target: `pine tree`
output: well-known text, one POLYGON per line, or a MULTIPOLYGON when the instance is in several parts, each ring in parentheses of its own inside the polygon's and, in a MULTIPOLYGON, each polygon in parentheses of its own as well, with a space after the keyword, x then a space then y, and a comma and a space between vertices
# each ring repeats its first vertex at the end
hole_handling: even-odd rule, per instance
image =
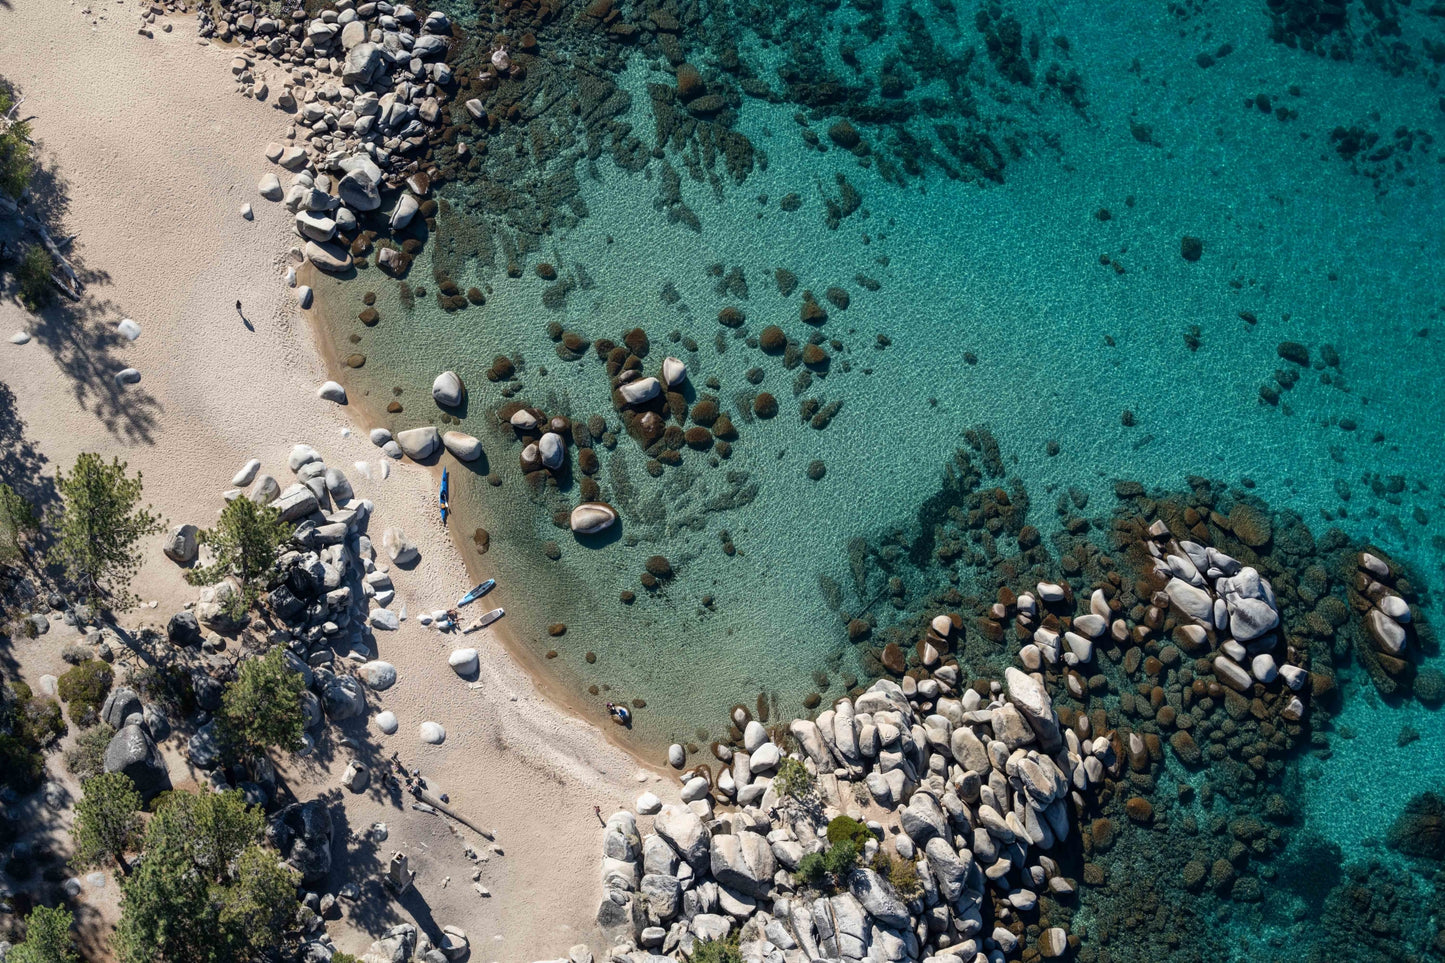
POLYGON ((247 498, 237 498, 226 505, 215 527, 200 532, 197 540, 210 548, 215 557, 212 564, 190 570, 185 577, 193 584, 209 584, 234 575, 242 591, 235 597, 237 610, 228 614, 238 617, 255 602, 273 573, 281 550, 291 540, 292 530, 275 508, 256 504, 247 498))
POLYGON ((81 867, 99 865, 112 858, 123 872, 130 871, 124 856, 139 842, 141 823, 138 812, 143 802, 129 776, 118 772, 94 776, 84 783, 82 797, 77 804, 73 833, 76 844, 75 863, 81 867))
POLYGON ((26 919, 26 938, 22 943, 10 949, 4 958, 6 963, 79 963, 79 957, 73 950, 69 931, 73 921, 73 915, 65 909, 36 906, 26 919))
POLYGON ((303 746, 304 715, 300 700, 305 685, 301 675, 286 663, 284 647, 275 646, 262 658, 245 661, 240 666, 237 678, 225 690, 216 718, 218 732, 228 751, 239 760, 246 760, 273 748, 296 752, 303 746))
POLYGON ((169 793, 146 828, 143 853, 130 876, 122 881, 121 917, 113 941, 121 963, 243 963, 269 954, 279 947, 295 911, 297 877, 262 840, 264 814, 247 806, 239 792, 193 794, 182 791, 169 793))
POLYGON ((139 503, 144 486, 139 472, 133 479, 126 474, 126 464, 117 458, 107 465, 97 453, 81 453, 69 475, 58 475, 56 482, 62 501, 55 527, 58 537, 55 552, 80 591, 92 601, 119 600, 127 593, 130 580, 141 563, 136 548, 142 539, 161 530, 160 518, 139 503))
POLYGON ((14 561, 24 553, 26 538, 38 530, 39 520, 32 505, 8 484, 0 481, 0 562, 14 561))

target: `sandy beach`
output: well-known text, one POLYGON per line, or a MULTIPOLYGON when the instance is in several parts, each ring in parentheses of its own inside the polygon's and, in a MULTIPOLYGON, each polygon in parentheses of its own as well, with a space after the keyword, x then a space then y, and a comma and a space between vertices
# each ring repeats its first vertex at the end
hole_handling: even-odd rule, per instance
MULTIPOLYGON (((316 397, 326 370, 284 277, 294 237, 285 208, 258 201, 255 183, 269 168, 261 149, 285 131, 287 115, 237 93, 225 46, 197 40, 192 17, 160 18, 153 39, 136 34, 136 4, 96 5, 44 1, 0 8, 0 59, 6 78, 24 94, 44 170, 35 189, 48 195, 88 289, 80 304, 60 303, 35 318, 12 299, 0 304, 0 332, 29 331, 31 343, 0 347, 0 378, 13 396, 13 426, 44 477, 69 466, 83 450, 119 455, 144 476, 146 497, 169 523, 210 524, 234 472, 251 457, 285 480, 287 452, 298 442, 313 445, 377 506, 371 527, 401 526, 421 552, 416 567, 392 573, 402 602, 414 613, 447 606, 469 586, 461 559, 436 519, 433 473, 411 463, 393 463, 389 479, 369 481, 353 464, 385 460, 344 408, 316 397), (124 316, 139 322, 141 337, 129 344, 112 333, 124 316), (139 384, 121 386, 113 375, 128 366, 142 373, 139 384), (244 203, 255 205, 254 221, 240 215, 244 203)), ((465 829, 454 834, 442 818, 401 807, 377 785, 357 796, 337 788, 345 749, 290 761, 283 774, 298 800, 326 793, 339 802, 335 877, 349 864, 370 873, 396 850, 406 851, 418 873, 414 896, 329 926, 340 949, 358 953, 390 923, 411 920, 428 933, 450 923, 468 931, 476 960, 558 957, 573 943, 593 942, 592 918, 601 890, 594 851, 602 828, 592 809, 625 806, 651 775, 597 729, 549 703, 505 650, 505 621, 467 640, 481 650, 482 676, 471 686, 448 668, 446 654, 457 644, 412 620, 395 632, 377 632, 378 658, 395 664, 399 682, 386 692, 369 694, 369 713, 389 708, 401 722, 396 736, 369 733, 382 750, 421 770, 458 811, 495 832, 495 847, 465 829), (419 744, 416 727, 427 719, 443 723, 448 737, 440 747, 419 744), (389 839, 376 845, 355 838, 375 822, 387 823, 389 839), (476 871, 491 896, 478 895, 471 882, 476 871)), ((156 542, 134 585, 144 604, 121 618, 125 624, 162 623, 196 596, 156 542)), ((64 627, 18 653, 26 680, 62 670, 57 640, 64 627)), ((182 742, 173 738, 164 746, 177 785, 186 779, 182 742)))

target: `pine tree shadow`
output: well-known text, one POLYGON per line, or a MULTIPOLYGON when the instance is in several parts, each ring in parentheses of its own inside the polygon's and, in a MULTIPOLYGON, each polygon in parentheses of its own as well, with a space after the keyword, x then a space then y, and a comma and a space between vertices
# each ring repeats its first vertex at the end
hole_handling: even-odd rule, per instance
MULTIPOLYGON (((83 255, 73 248, 63 225, 71 205, 71 186, 53 159, 44 155, 43 142, 35 141, 35 166, 16 226, 39 224, 70 264, 85 289, 77 302, 57 294, 53 302, 34 315, 28 329, 34 343, 50 352, 71 386, 72 393, 81 407, 95 415, 112 435, 128 443, 153 443, 161 404, 139 383, 122 384, 116 375, 128 366, 118 352, 126 341, 113 330, 123 314, 120 308, 93 290, 112 282, 109 272, 86 263, 83 255)), ((15 238, 23 246, 40 243, 35 231, 27 227, 15 238)), ((6 288, 13 287, 13 279, 6 279, 6 288)), ((14 89, 16 100, 23 93, 14 89)))
POLYGON ((26 426, 17 409, 15 396, 9 385, 0 380, 0 481, 8 485, 24 498, 39 512, 53 504, 57 496, 53 477, 48 477, 44 471, 48 460, 26 433, 26 426))

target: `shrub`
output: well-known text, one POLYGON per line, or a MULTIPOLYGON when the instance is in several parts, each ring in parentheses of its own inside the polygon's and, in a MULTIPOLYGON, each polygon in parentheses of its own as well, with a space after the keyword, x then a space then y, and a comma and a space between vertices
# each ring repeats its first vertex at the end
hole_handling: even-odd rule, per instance
POLYGON ((92 726, 81 731, 71 749, 67 750, 62 759, 67 770, 83 783, 87 780, 102 773, 105 752, 114 734, 106 726, 92 726))
POLYGON ((815 793, 815 782, 805 765, 796 759, 786 758, 780 763, 773 781, 772 786, 780 797, 789 798, 801 801, 809 798, 815 793))
POLYGON ((693 963, 741 963, 742 959, 739 947, 739 935, 731 934, 723 939, 699 942, 695 947, 691 959, 693 963))
POLYGON ((875 839, 871 830, 864 824, 846 815, 840 815, 831 820, 828 825, 826 833, 829 843, 836 845, 845 841, 853 842, 856 851, 861 852, 869 841, 875 839))
POLYGON ((830 847, 823 855, 824 868, 826 872, 836 880, 840 881, 855 867, 859 854, 859 850, 856 844, 851 840, 845 840, 830 847))
POLYGON ((129 676, 129 683, 150 701, 158 704, 173 714, 190 715, 197 709, 197 702, 191 675, 180 665, 166 664, 162 665, 146 665, 132 671, 129 676))
POLYGON ((92 659, 81 662, 66 672, 59 678, 58 687, 60 698, 68 704, 68 712, 70 719, 78 724, 87 725, 99 711, 112 686, 114 674, 111 666, 102 661, 92 659))
POLYGON ((54 700, 34 698, 29 686, 18 680, 0 687, 0 780, 16 792, 27 793, 36 788, 45 775, 43 750, 67 730, 58 704, 54 700))
POLYGON ((15 273, 19 289, 20 299, 27 309, 33 312, 41 309, 51 301, 53 294, 51 274, 55 267, 54 260, 46 249, 39 245, 30 245, 25 249, 15 273))
POLYGON ((23 740, 12 735, 0 734, 0 778, 3 778, 4 784, 19 793, 27 793, 38 786, 44 775, 44 758, 23 740))
POLYGON ((795 880, 829 890, 837 889, 856 864, 860 851, 853 839, 844 839, 821 852, 808 854, 803 857, 795 874, 795 880))
POLYGON ((910 900, 922 894, 923 889, 916 865, 913 861, 895 857, 880 848, 872 862, 872 869, 889 882, 903 899, 910 900))
POLYGON ((59 703, 52 699, 44 698, 29 698, 21 708, 20 736, 39 750, 46 748, 63 735, 67 730, 59 703))

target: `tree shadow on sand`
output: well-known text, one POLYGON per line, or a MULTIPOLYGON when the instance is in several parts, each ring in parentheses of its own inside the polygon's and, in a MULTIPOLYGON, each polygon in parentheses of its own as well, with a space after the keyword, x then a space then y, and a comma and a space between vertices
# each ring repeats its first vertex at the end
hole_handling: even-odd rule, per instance
MULTIPOLYGON (((70 208, 70 185, 53 159, 43 156, 43 142, 36 141, 36 163, 21 213, 39 222, 63 252, 86 289, 78 303, 60 297, 35 315, 28 331, 36 343, 49 351, 70 383, 72 393, 82 408, 94 414, 112 435, 128 443, 153 443, 160 403, 139 384, 121 384, 115 376, 129 365, 120 358, 118 349, 126 342, 114 329, 123 314, 118 306, 95 293, 94 288, 110 284, 111 276, 105 269, 87 264, 83 256, 69 246, 71 240, 63 225, 70 208)), ((25 243, 34 243, 33 233, 26 232, 25 243)), ((6 278, 7 288, 14 280, 6 278)))

